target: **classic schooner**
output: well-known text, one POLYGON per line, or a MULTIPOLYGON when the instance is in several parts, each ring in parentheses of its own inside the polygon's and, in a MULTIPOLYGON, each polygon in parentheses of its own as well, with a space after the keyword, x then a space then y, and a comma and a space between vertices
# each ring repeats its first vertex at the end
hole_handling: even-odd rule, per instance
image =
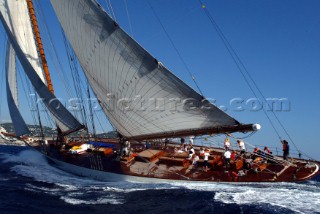
POLYGON ((184 142, 183 138, 191 136, 197 137, 218 134, 230 135, 234 132, 253 132, 261 129, 259 124, 242 124, 211 103, 172 73, 161 63, 143 48, 120 27, 95 0, 50 0, 64 32, 78 60, 90 86, 102 109, 117 132, 117 138, 95 139, 91 138, 74 140, 69 134, 85 128, 55 96, 43 48, 36 17, 31 0, 21 1, 0 0, 0 6, 2 23, 8 36, 6 67, 7 75, 7 94, 9 108, 16 136, 24 139, 27 144, 44 154, 60 168, 80 175, 108 181, 113 180, 156 181, 171 180, 229 182, 260 182, 299 181, 312 178, 319 173, 319 163, 301 159, 282 160, 282 158, 271 154, 234 151, 230 162, 226 158, 225 148, 203 148, 195 144, 184 142), (15 70, 16 57, 19 60, 29 80, 53 118, 58 130, 58 137, 54 140, 33 139, 18 109, 15 70), (172 141, 173 138, 182 138, 181 144, 172 141))

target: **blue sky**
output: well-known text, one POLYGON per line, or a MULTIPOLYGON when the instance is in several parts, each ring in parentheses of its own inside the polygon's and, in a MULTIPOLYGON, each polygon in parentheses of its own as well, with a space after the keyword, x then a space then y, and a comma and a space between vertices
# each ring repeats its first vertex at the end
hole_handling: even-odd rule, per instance
MULTIPOLYGON (((214 18, 230 43, 236 51, 265 97, 270 98, 287 98, 290 102, 290 111, 275 112, 298 147, 304 152, 315 158, 320 160, 318 138, 320 95, 320 38, 320 2, 316 0, 248 0, 244 1, 232 0, 203 0, 206 8, 214 18)), ((234 110, 234 106, 229 104, 231 99, 238 98, 246 100, 254 97, 236 66, 197 0, 149 0, 178 50, 191 71, 205 96, 216 100, 216 105, 228 107, 227 113, 243 123, 258 123, 262 125, 262 129, 247 141, 253 144, 281 147, 278 138, 262 111, 252 112, 250 106, 244 105, 245 110, 240 112, 234 110)), ((118 23, 146 49, 174 73, 194 88, 196 88, 191 78, 149 6, 146 0, 126 1, 129 13, 131 26, 128 21, 124 0, 112 0, 112 6, 118 23)), ((40 2, 50 26, 56 26, 56 19, 53 15, 47 0, 40 2)), ((1 120, 6 119, 7 110, 3 104, 1 110, 1 120)), ((55 44, 61 43, 60 33, 53 34, 55 44)), ((277 129, 283 138, 288 138, 273 118, 277 129)), ((53 85, 59 85, 59 78, 53 75, 53 85)), ((63 97, 62 87, 58 87, 57 92, 63 97)), ((63 52, 64 46, 57 46, 59 51, 63 52)), ((62 54, 59 58, 63 61, 66 57, 62 54)), ((101 0, 104 7, 108 1, 101 0)), ((1 42, 3 35, 3 29, 1 29, 1 42)), ((1 71, 4 69, 0 59, 1 71)), ((2 60, 4 55, 0 53, 2 60)))

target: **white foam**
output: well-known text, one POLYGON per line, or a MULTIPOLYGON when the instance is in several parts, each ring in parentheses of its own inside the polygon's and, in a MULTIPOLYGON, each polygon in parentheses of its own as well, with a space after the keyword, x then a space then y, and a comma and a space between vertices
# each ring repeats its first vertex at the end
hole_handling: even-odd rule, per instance
POLYGON ((232 184, 224 183, 196 182, 165 182, 160 184, 150 183, 150 184, 135 182, 101 182, 87 178, 79 177, 60 170, 48 164, 46 158, 37 152, 31 150, 25 150, 16 155, 0 154, 0 158, 5 162, 18 163, 10 169, 20 175, 30 177, 37 181, 56 184, 54 187, 40 187, 32 185, 27 185, 26 189, 30 191, 37 191, 52 195, 58 196, 67 203, 74 204, 120 204, 124 203, 123 194, 151 189, 177 189, 184 188, 192 190, 208 191, 215 192, 213 200, 219 201, 228 204, 264 204, 286 208, 299 213, 314 213, 320 211, 320 183, 315 181, 310 181, 301 184, 293 183, 236 183, 232 184), (89 200, 85 200, 80 197, 85 197, 92 192, 94 197, 89 200))
POLYGON ((10 155, 8 154, 2 155, 3 163, 17 163, 15 166, 11 167, 11 170, 22 176, 33 178, 34 180, 39 181, 50 183, 55 183, 55 184, 59 183, 69 185, 76 184, 80 184, 84 185, 89 184, 93 184, 102 183, 97 181, 89 179, 76 176, 61 170, 48 164, 46 157, 38 152, 31 150, 26 150, 14 155, 10 155))
POLYGON ((31 189, 35 191, 51 193, 58 192, 62 191, 61 190, 60 188, 49 188, 38 186, 37 186, 27 183, 26 185, 26 189, 30 189, 29 190, 31 189))
POLYGON ((172 186, 194 190, 215 192, 214 200, 229 204, 233 203, 236 204, 268 204, 277 207, 281 207, 300 213, 315 213, 320 211, 320 187, 319 182, 314 181, 310 181, 306 184, 290 183, 221 183, 199 182, 179 182, 171 183, 172 186))
POLYGON ((49 188, 40 186, 36 186, 32 184, 26 184, 26 186, 24 189, 28 191, 42 193, 57 196, 59 196, 61 200, 65 201, 66 203, 75 204, 73 205, 82 204, 121 204, 125 203, 121 195, 116 195, 109 192, 108 193, 101 191, 92 191, 91 187, 78 187, 78 188, 65 185, 65 186, 60 185, 54 188, 49 188), (83 197, 88 198, 90 198, 90 200, 84 200, 83 197), (90 196, 88 196, 92 193, 94 193, 90 196))
POLYGON ((63 196, 59 198, 63 200, 67 203, 75 205, 84 204, 122 204, 124 203, 122 199, 110 198, 103 197, 96 200, 87 200, 72 198, 63 196))
POLYGON ((9 179, 4 178, 0 178, 0 181, 8 181, 9 179))
POLYGON ((125 202, 121 195, 116 193, 125 193, 140 190, 145 190, 144 188, 140 188, 142 184, 137 184, 125 182, 115 183, 117 182, 102 182, 86 178, 76 176, 63 171, 52 166, 48 163, 46 158, 38 152, 30 150, 27 150, 15 155, 6 155, 2 156, 4 162, 18 163, 10 168, 11 170, 20 175, 32 178, 37 181, 55 184, 55 187, 46 187, 30 184, 26 184, 25 190, 36 192, 39 192, 51 195, 60 196, 60 199, 71 204, 121 204, 125 202), (80 197, 86 197, 91 194, 93 195, 91 200, 85 200, 80 197), (140 187, 138 188, 130 188, 132 187, 140 187))
MULTIPOLYGON (((15 156, 7 153, 0 153, 0 158, 5 160, 13 156, 15 156)), ((3 160, 2 161, 3 163, 3 160)))
POLYGON ((269 204, 275 206, 283 207, 291 210, 295 212, 304 213, 314 213, 320 211, 320 189, 314 190, 305 190, 299 186, 299 183, 295 189, 291 185, 287 186, 286 184, 278 184, 274 186, 271 184, 268 186, 256 188, 251 186, 241 186, 235 187, 234 185, 231 189, 225 190, 220 189, 215 193, 214 199, 228 204, 232 203, 239 204, 269 204))
POLYGON ((21 163, 29 165, 46 165, 47 163, 45 157, 38 152, 31 150, 25 150, 15 155, 7 154, 2 154, 2 158, 5 159, 1 162, 5 163, 12 162, 17 163, 21 163))

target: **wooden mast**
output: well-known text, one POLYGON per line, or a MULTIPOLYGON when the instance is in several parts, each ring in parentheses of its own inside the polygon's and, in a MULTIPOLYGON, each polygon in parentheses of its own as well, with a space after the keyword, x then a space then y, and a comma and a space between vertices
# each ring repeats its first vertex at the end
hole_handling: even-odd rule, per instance
MULTIPOLYGON (((31 23, 33 30, 33 31, 35 38, 36 43, 42 64, 44 73, 45 73, 45 77, 47 82, 48 88, 53 95, 54 93, 53 85, 52 84, 49 70, 43 47, 39 29, 36 17, 35 12, 33 5, 33 1, 31 0, 26 0, 29 14, 30 15, 31 23)), ((62 133, 62 132, 58 125, 57 124, 58 137, 57 141, 62 142, 64 141, 64 136, 71 133, 75 132, 83 128, 85 126, 83 126, 80 128, 67 133, 62 133)))
MULTIPOLYGON (((38 51, 42 64, 43 69, 47 83, 48 88, 51 93, 54 94, 54 91, 53 86, 51 80, 50 73, 48 67, 47 61, 45 55, 42 42, 38 25, 32 0, 26 0, 27 4, 28 11, 30 16, 31 22, 32 27, 35 38, 36 45, 38 49, 38 51)), ((64 137, 62 135, 61 130, 57 125, 58 137, 57 135, 57 140, 58 142, 62 142, 64 141, 64 137)), ((40 127, 42 128, 41 124, 40 127)))
POLYGON ((38 50, 42 64, 45 75, 46 81, 47 81, 48 89, 52 92, 50 93, 54 94, 54 91, 48 67, 47 61, 45 55, 39 30, 35 13, 32 0, 26 0, 30 17, 33 30, 35 36, 35 40, 38 48, 38 50))

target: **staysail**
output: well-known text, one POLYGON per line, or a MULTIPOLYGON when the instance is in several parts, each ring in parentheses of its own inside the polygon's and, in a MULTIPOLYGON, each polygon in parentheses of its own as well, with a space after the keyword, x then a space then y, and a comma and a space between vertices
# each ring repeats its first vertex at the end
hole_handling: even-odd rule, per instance
POLYGON ((124 137, 137 139, 192 134, 199 131, 204 134, 212 132, 227 131, 222 127, 227 127, 227 130, 241 127, 237 121, 206 100, 167 69, 118 26, 95 0, 51 0, 52 5, 66 35, 69 40, 93 90, 109 120, 124 137))
POLYGON ((9 108, 10 117, 11 117, 14 128, 15 134, 19 137, 23 135, 29 134, 30 132, 27 126, 18 109, 18 98, 16 72, 16 56, 14 51, 9 41, 8 41, 7 45, 6 60, 6 85, 7 97, 7 101, 9 108))
POLYGON ((17 74, 16 76, 16 55, 10 43, 11 42, 7 42, 6 55, 6 63, 5 61, 6 68, 7 86, 8 84, 11 92, 12 99, 17 107, 19 106, 18 97, 17 74))
POLYGON ((12 34, 15 35, 17 41, 22 51, 42 81, 47 84, 45 79, 43 70, 41 65, 41 61, 38 54, 30 19, 26 0, 19 1, 5 0, 0 0, 0 10, 7 24, 12 31, 12 34))
MULTIPOLYGON (((3 11, 1 10, 0 18, 3 25, 7 34, 11 44, 14 49, 19 60, 25 72, 33 86, 42 100, 46 107, 54 118, 58 126, 64 134, 69 133, 80 129, 83 127, 73 116, 61 103, 49 90, 37 73, 36 71, 27 57, 28 54, 24 53, 19 43, 19 39, 14 35, 14 28, 10 29, 12 28, 7 24, 12 20, 10 16, 8 20, 6 20, 3 15, 3 11)), ((12 1, 4 1, 7 3, 12 1)))

